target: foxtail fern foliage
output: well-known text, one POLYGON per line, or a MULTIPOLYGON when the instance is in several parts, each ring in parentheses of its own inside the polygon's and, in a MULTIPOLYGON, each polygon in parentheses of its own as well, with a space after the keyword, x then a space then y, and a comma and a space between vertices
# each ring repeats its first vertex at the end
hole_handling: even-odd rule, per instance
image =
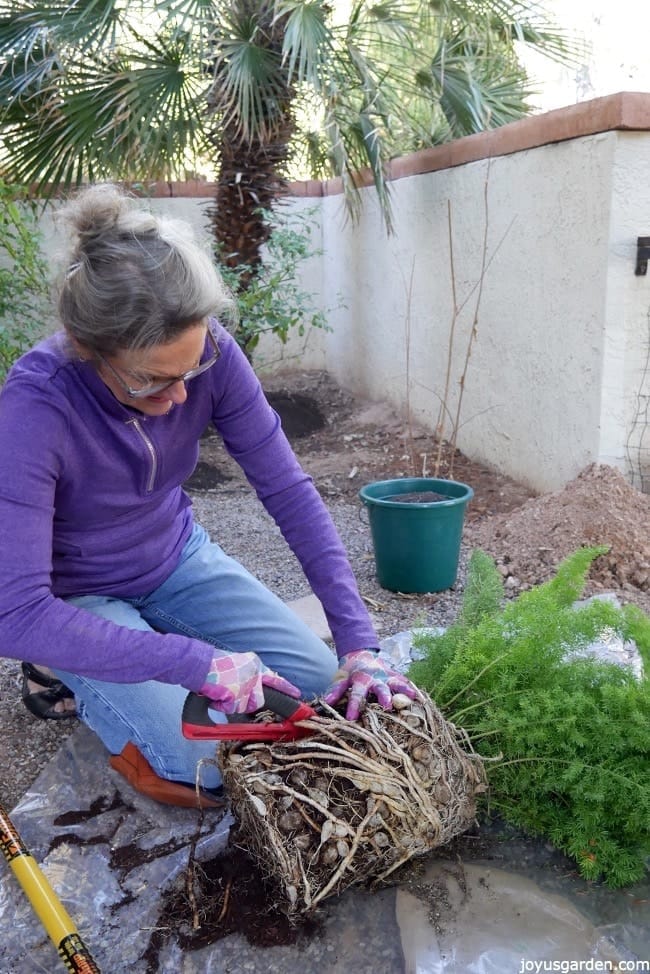
POLYGON ((463 604, 456 623, 440 636, 421 635, 416 642, 426 655, 410 667, 409 676, 432 696, 447 718, 465 729, 475 748, 485 758, 490 787, 490 803, 508 822, 545 837, 576 861, 583 878, 601 879, 614 888, 641 880, 650 854, 650 619, 636 607, 595 599, 575 608, 592 562, 607 548, 582 548, 563 561, 553 579, 530 590, 504 605, 502 582, 494 563, 482 550, 472 553, 463 604), (607 633, 635 641, 644 662, 645 677, 637 679, 631 670, 581 652, 607 633))

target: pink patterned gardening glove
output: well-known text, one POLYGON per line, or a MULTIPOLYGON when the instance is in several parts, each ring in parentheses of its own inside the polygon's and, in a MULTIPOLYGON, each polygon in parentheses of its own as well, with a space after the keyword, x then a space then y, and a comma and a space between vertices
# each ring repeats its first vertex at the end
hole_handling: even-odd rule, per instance
POLYGON ((353 721, 358 719, 362 705, 372 692, 383 709, 390 710, 392 706, 392 694, 403 693, 411 699, 416 699, 419 695, 419 691, 407 678, 393 670, 371 650, 356 650, 340 658, 339 667, 333 683, 323 698, 328 705, 336 705, 349 690, 346 719, 353 721))
POLYGON ((259 657, 253 652, 235 653, 222 652, 213 657, 204 683, 198 692, 212 701, 211 706, 226 714, 253 712, 264 705, 264 685, 296 698, 300 698, 301 694, 300 690, 264 665, 259 657))

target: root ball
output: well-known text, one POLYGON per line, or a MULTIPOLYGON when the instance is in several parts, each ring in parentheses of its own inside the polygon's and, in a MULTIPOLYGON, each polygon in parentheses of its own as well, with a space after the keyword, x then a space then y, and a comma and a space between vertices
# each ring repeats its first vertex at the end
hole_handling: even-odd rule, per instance
POLYGON ((285 910, 289 916, 312 911, 323 899, 359 882, 383 882, 404 863, 450 841, 472 824, 475 816, 475 796, 486 789, 484 767, 459 730, 447 721, 428 697, 388 712, 375 703, 368 705, 357 722, 349 722, 334 709, 318 702, 319 716, 303 723, 312 731, 311 736, 288 742, 231 743, 220 747, 219 760, 235 817, 240 823, 239 839, 267 875, 273 876, 286 895, 285 910))

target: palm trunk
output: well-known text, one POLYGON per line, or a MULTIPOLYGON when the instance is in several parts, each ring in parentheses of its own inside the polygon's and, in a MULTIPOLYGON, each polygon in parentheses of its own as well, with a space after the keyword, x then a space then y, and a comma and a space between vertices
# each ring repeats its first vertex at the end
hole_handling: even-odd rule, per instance
POLYGON ((230 142, 222 136, 219 147, 220 163, 215 200, 209 212, 220 261, 233 268, 244 264, 247 268, 239 282, 244 290, 260 265, 262 248, 268 239, 272 228, 271 220, 274 204, 286 191, 286 180, 283 174, 288 156, 288 145, 293 125, 285 123, 282 130, 272 142, 253 141, 246 144, 230 142))
MULTIPOLYGON (((271 218, 274 204, 286 191, 285 176, 291 138, 294 132, 292 104, 295 97, 295 90, 280 68, 273 95, 263 99, 261 124, 246 138, 241 133, 251 131, 246 119, 230 116, 226 125, 222 116, 214 132, 214 141, 219 157, 216 199, 209 212, 219 259, 229 267, 236 268, 244 265, 246 269, 240 277, 240 289, 246 289, 262 263, 262 249, 272 230, 271 218)), ((256 25, 256 44, 261 45, 281 66, 284 35, 284 18, 275 19, 275 4, 266 0, 233 0, 242 18, 254 16, 256 25)), ((220 70, 228 70, 218 66, 213 87, 208 100, 208 111, 220 116, 222 107, 220 70)))

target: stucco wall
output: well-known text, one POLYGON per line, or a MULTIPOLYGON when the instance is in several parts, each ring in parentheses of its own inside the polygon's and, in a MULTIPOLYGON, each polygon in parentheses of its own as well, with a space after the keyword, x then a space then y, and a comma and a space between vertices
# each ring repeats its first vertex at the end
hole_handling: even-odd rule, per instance
MULTIPOLYGON (((611 196, 612 160, 618 136, 610 133, 402 180, 395 187, 396 235, 386 241, 375 207, 369 207, 361 227, 344 233, 345 253, 337 233, 338 259, 332 258, 331 282, 348 296, 348 310, 342 313, 328 342, 327 365, 344 385, 354 385, 371 398, 385 398, 400 407, 406 395, 406 339, 409 281, 413 282, 410 303, 410 399, 414 417, 434 429, 444 394, 454 295, 457 307, 447 406, 454 416, 470 331, 477 313, 477 331, 467 371, 457 444, 463 451, 543 490, 565 482, 599 453, 599 432, 609 227, 609 207, 602 202, 611 196), (450 259, 449 228, 453 241, 453 280, 450 259)), ((326 251, 331 257, 333 232, 326 227, 326 251)))
MULTIPOLYGON (((636 237, 650 234, 650 132, 615 121, 609 129, 570 138, 570 126, 560 125, 560 138, 517 150, 512 131, 506 132, 506 152, 491 158, 478 158, 398 179, 392 184, 396 234, 386 237, 372 190, 367 188, 363 216, 358 226, 342 225, 340 196, 324 196, 322 282, 323 294, 342 292, 346 306, 330 317, 334 332, 323 339, 326 367, 343 385, 373 398, 390 401, 404 414, 407 397, 407 331, 410 335, 410 404, 414 417, 434 430, 444 392, 454 287, 450 264, 449 226, 453 239, 456 316, 448 408, 455 415, 464 358, 480 292, 476 336, 467 372, 457 443, 464 452, 542 490, 556 489, 593 461, 616 465, 637 485, 648 489, 650 446, 646 441, 650 380, 646 374, 649 337, 650 277, 635 277, 636 237), (486 264, 480 289, 484 251, 486 264)), ((586 113, 568 119, 584 131, 586 113)), ((555 123, 565 122, 568 112, 552 113, 555 123)), ((318 364, 307 355, 302 365, 318 364)))
POLYGON ((630 481, 646 492, 650 491, 650 384, 649 366, 650 342, 650 276, 637 276, 632 272, 636 259, 636 236, 650 236, 650 147, 646 133, 626 133, 618 142, 614 168, 608 265, 608 287, 604 327, 608 343, 603 365, 603 399, 601 456, 619 449, 623 438, 624 469, 630 481))
MULTIPOLYGON (((650 235, 650 94, 614 96, 536 117, 396 161, 391 171, 395 233, 387 237, 372 188, 361 189, 364 205, 359 223, 346 220, 338 182, 297 184, 291 207, 315 211, 314 245, 324 252, 304 266, 302 284, 329 313, 330 333, 314 332, 283 347, 273 342, 261 343, 258 359, 259 368, 326 368, 343 386, 372 399, 388 401, 404 416, 408 400, 414 417, 434 431, 444 396, 451 322, 455 323, 447 411, 455 416, 468 339, 476 316, 477 330, 467 371, 458 438, 460 449, 541 491, 559 488, 593 460, 618 466, 640 487, 645 461, 645 413, 650 387, 646 372, 650 278, 634 276, 637 235, 650 235), (450 257, 450 232, 453 246, 453 275, 450 257)), ((192 221, 204 233, 209 186, 171 186, 172 198, 154 198, 151 205, 192 221)))

